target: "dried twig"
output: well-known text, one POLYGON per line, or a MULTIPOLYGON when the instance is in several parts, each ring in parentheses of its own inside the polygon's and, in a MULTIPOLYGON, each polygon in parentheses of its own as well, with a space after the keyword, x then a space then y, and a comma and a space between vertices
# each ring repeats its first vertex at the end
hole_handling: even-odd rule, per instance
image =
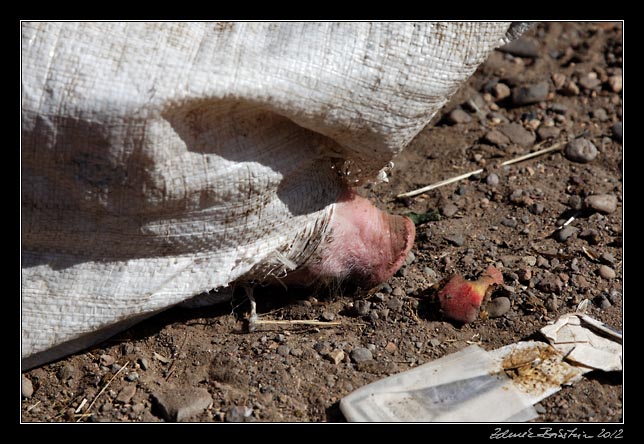
POLYGON ((312 325, 320 327, 329 327, 341 325, 341 322, 337 321, 333 321, 329 322, 325 321, 309 320, 263 320, 259 319, 255 320, 255 324, 260 325, 312 325))
POLYGON ((80 417, 76 422, 80 422, 83 417, 87 416, 89 411, 93 406, 98 399, 107 388, 118 375, 129 365, 130 361, 128 361, 124 366, 119 369, 105 385, 101 390, 95 397, 86 410, 85 413, 81 414, 80 417))
MULTIPOLYGON (((397 195, 398 198, 408 197, 412 197, 439 187, 462 180, 474 175, 482 173, 485 169, 477 169, 477 170, 438 182, 415 190, 397 195)), ((538 156, 561 149, 564 142, 561 142, 549 147, 508 160, 500 164, 500 166, 505 166, 517 163, 538 156)))

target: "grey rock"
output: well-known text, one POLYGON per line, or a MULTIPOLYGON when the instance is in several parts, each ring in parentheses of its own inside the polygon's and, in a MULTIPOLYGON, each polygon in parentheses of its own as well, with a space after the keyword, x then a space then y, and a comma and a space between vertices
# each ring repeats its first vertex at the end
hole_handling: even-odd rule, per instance
POLYGON ((330 343, 326 341, 322 341, 324 342, 318 342, 313 346, 314 350, 318 352, 320 355, 324 356, 328 354, 332 351, 332 348, 330 343))
POLYGON ((359 347, 352 350, 350 354, 350 359, 355 363, 363 362, 374 359, 372 353, 368 348, 359 347))
POLYGON ((225 422, 232 423, 246 422, 247 418, 252 414, 253 410, 245 406, 233 406, 226 412, 225 417, 225 422))
POLYGON ((487 311, 490 317, 494 318, 502 316, 510 310, 511 304, 509 298, 501 296, 503 297, 498 297, 490 301, 487 306, 487 311))
POLYGON ((599 268, 598 272, 599 276, 603 278, 604 279, 613 279, 617 276, 614 270, 606 265, 601 265, 599 268))
POLYGON ((577 195, 571 195, 568 199, 567 203, 570 208, 577 211, 581 210, 583 207, 583 201, 581 197, 577 195))
POLYGON ((171 422, 179 422, 190 418, 200 413, 207 408, 213 401, 212 397, 208 391, 204 388, 182 388, 180 389, 170 389, 166 391, 154 393, 152 396, 159 408, 159 410, 165 420, 171 422))
POLYGON ((386 294, 390 294, 392 292, 392 288, 390 284, 388 283, 382 283, 380 287, 382 292, 386 294))
POLYGON ((398 312, 401 310, 404 304, 402 300, 398 298, 392 298, 387 302, 387 306, 391 311, 398 312))
POLYGON ((553 112, 557 114, 563 115, 567 113, 568 111, 568 106, 562 103, 553 103, 549 105, 549 109, 553 112))
POLYGON ((537 136, 540 141, 549 139, 553 139, 558 138, 561 132, 560 128, 554 127, 555 126, 549 127, 541 126, 537 131, 537 136))
POLYGON ((541 403, 538 403, 534 405, 535 410, 538 414, 542 414, 546 413, 547 410, 545 408, 541 403))
POLYGON ((70 364, 66 364, 58 370, 57 375, 58 379, 63 382, 66 381, 74 376, 75 372, 75 368, 70 364))
POLYGON ((597 119, 602 122, 606 121, 609 117, 606 110, 603 108, 598 108, 592 111, 592 117, 597 119))
POLYGON ((579 229, 571 225, 569 225, 556 232, 555 237, 558 241, 563 242, 567 241, 570 238, 576 233, 580 230, 579 229))
POLYGON ((354 304, 354 309, 356 313, 360 316, 367 316, 371 308, 371 302, 364 300, 357 300, 354 304))
POLYGON ((517 106, 527 105, 540 102, 546 100, 549 92, 549 87, 547 82, 541 82, 536 84, 512 88, 512 103, 517 106))
POLYGON ((134 385, 127 385, 121 389, 118 394, 115 401, 124 404, 128 403, 136 393, 136 386, 134 385))
POLYGON ((499 126, 499 131, 509 138, 511 142, 519 145, 526 146, 533 144, 535 141, 535 135, 529 131, 519 124, 515 123, 502 124, 504 125, 499 126))
POLYGON ((106 366, 110 366, 115 363, 115 358, 112 356, 108 354, 102 354, 99 359, 101 364, 102 365, 106 366))
POLYGON ((446 205, 441 206, 440 211, 443 216, 447 217, 451 217, 457 213, 459 208, 455 205, 451 203, 444 204, 446 205))
POLYGON ((295 348, 290 350, 290 354, 293 356, 298 357, 302 357, 304 353, 302 349, 299 348, 295 348))
POLYGON ((503 83, 498 83, 492 87, 492 95, 494 96, 495 100, 499 101, 504 99, 510 96, 511 92, 510 88, 505 84, 503 83))
POLYGON ((22 398, 30 398, 33 394, 34 391, 32 381, 23 374, 21 380, 21 394, 22 398))
POLYGON ((428 278, 431 280, 436 280, 438 277, 438 273, 437 275, 436 271, 429 267, 424 267, 423 270, 423 274, 428 278))
POLYGON ((321 315, 321 319, 328 322, 332 321, 335 319, 335 315, 333 312, 329 311, 323 311, 321 315))
POLYGON ((545 206, 541 203, 535 203, 529 206, 529 211, 533 214, 537 215, 542 214, 545 210, 545 206))
POLYGON ((368 346, 366 347, 369 351, 373 353, 374 352, 375 352, 377 347, 376 346, 376 345, 371 343, 366 345, 368 346))
POLYGON ((139 358, 139 363, 142 370, 145 370, 149 369, 150 365, 148 360, 146 358, 142 357, 143 358, 139 358))
POLYGON ((402 287, 395 287, 392 292, 392 295, 397 297, 401 297, 405 295, 405 293, 402 287))
POLYGON ((345 355, 344 351, 342 350, 337 349, 330 352, 326 355, 323 357, 327 360, 331 362, 336 365, 340 363, 344 359, 345 355))
POLYGON ((582 163, 588 163, 595 159, 599 152, 593 143, 589 140, 585 138, 578 138, 568 143, 564 150, 565 157, 573 162, 582 163))
POLYGON ((518 224, 517 220, 516 219, 508 218, 504 218, 501 220, 501 224, 508 227, 513 228, 515 228, 518 224))
POLYGON ((465 111, 459 108, 456 108, 449 113, 447 117, 448 121, 453 124, 468 123, 472 121, 471 116, 465 111))
POLYGON ((385 300, 385 296, 383 293, 377 292, 375 294, 374 292, 373 298, 375 302, 384 302, 385 300))
POLYGON ((139 379, 139 374, 135 371, 131 371, 133 372, 129 372, 127 376, 124 378, 128 381, 133 382, 139 379))
POLYGON ((436 347, 440 345, 441 343, 441 341, 437 338, 433 338, 431 339, 430 339, 429 343, 432 347, 436 347))
POLYGON ((595 298, 595 302, 598 307, 602 309, 606 309, 610 307, 612 305, 606 296, 606 295, 603 294, 595 298))
POLYGON ((616 261, 615 257, 611 254, 607 252, 604 252, 600 255, 599 260, 605 264, 608 265, 614 264, 616 261))
POLYGON ((587 208, 591 209, 603 214, 609 214, 615 211, 617 207, 617 200, 616 196, 609 194, 602 194, 589 196, 585 199, 585 204, 587 208))
POLYGON ((540 290, 546 293, 553 293, 560 294, 562 289, 563 285, 562 281, 555 275, 546 271, 543 276, 537 284, 536 287, 540 290))
POLYGON ((459 233, 453 233, 444 237, 448 242, 456 246, 462 246, 465 242, 465 237, 463 234, 459 233))
POLYGON ((286 337, 284 334, 278 333, 274 338, 275 341, 282 344, 286 342, 286 337))
POLYGON ((614 124, 611 129, 612 130, 613 138, 617 141, 621 143, 622 143, 623 136, 622 127, 622 122, 617 122, 619 123, 614 124))
POLYGON ((529 39, 525 37, 521 37, 514 40, 499 48, 498 50, 518 57, 535 58, 539 57, 538 45, 534 41, 529 39))
POLYGON ((622 299, 622 293, 618 291, 614 290, 610 292, 609 298, 610 302, 615 305, 616 304, 620 303, 620 302, 622 299))
POLYGON ((579 235, 579 237, 586 240, 591 244, 596 244, 600 242, 601 238, 599 231, 593 228, 587 228, 589 229, 584 229, 579 235))
POLYGON ((290 352, 290 348, 286 345, 281 345, 277 347, 277 354, 278 354, 285 357, 288 356, 290 352))
POLYGON ((510 141, 509 137, 497 130, 492 130, 485 134, 484 139, 482 140, 486 142, 496 146, 501 147, 508 145, 510 141))
POLYGON ((557 297, 553 294, 551 294, 546 301, 545 306, 548 311, 555 311, 558 309, 559 303, 557 297))
POLYGON ((486 181, 486 182, 489 186, 494 187, 498 186, 500 179, 499 181, 499 176, 495 173, 491 173, 487 176, 486 181))
POLYGON ((584 88, 589 90, 594 89, 600 86, 601 84, 601 80, 597 78, 596 74, 594 73, 590 73, 584 76, 583 76, 579 79, 578 84, 584 88))

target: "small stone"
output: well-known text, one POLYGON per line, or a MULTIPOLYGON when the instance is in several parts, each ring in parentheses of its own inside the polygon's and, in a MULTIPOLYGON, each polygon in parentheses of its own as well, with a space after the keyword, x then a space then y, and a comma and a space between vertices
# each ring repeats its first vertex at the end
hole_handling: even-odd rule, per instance
POLYGON ((101 364, 102 365, 106 366, 110 366, 115 363, 115 359, 113 356, 106 354, 102 354, 99 359, 101 364))
POLYGON ((615 304, 619 304, 622 298, 622 293, 618 291, 614 290, 610 292, 609 298, 610 302, 615 305, 615 304))
POLYGON ((545 258, 542 256, 538 256, 537 259, 537 266, 543 268, 549 267, 550 265, 549 261, 545 258))
POLYGON ((335 319, 335 315, 333 312, 329 311, 323 311, 321 315, 321 319, 328 322, 332 321, 335 319))
POLYGON ((136 393, 136 386, 134 385, 127 385, 121 389, 118 394, 115 401, 124 404, 128 403, 136 393))
POLYGON ((535 135, 529 131, 519 124, 515 123, 509 123, 499 126, 498 129, 499 131, 509 138, 511 142, 518 145, 527 146, 533 144, 535 141, 535 135))
POLYGON ((623 87, 623 83, 622 76, 610 76, 608 79, 608 84, 610 88, 613 92, 617 93, 621 92, 621 91, 623 87))
POLYGON ((397 347, 393 342, 388 342, 386 346, 385 345, 385 350, 390 353, 392 353, 396 351, 397 347))
POLYGON ((340 363, 344 359, 345 355, 344 351, 342 350, 337 349, 328 353, 324 358, 336 365, 340 363))
POLYGON ((535 266, 537 263, 537 257, 529 255, 528 256, 524 256, 521 258, 521 262, 528 266, 535 266))
POLYGON ((159 408, 159 410, 165 420, 171 422, 178 422, 192 417, 200 413, 207 408, 213 401, 212 397, 205 388, 185 388, 180 389, 173 389, 163 392, 154 393, 152 396, 159 408))
POLYGON ((551 78, 556 89, 558 89, 562 88, 566 80, 566 76, 564 74, 560 73, 556 73, 552 74, 551 78))
POLYGON ((384 302, 385 300, 385 296, 383 293, 377 292, 375 294, 374 292, 373 298, 375 301, 376 302, 384 302))
POLYGON ((402 308, 404 304, 402 300, 398 298, 391 298, 387 303, 387 308, 392 311, 395 312, 399 312, 402 308))
POLYGON ((553 112, 559 115, 565 115, 568 111, 568 106, 562 103, 553 103, 549 105, 549 109, 553 112))
POLYGON ((22 398, 30 398, 33 394, 34 391, 32 382, 23 374, 22 376, 21 389, 21 394, 22 398))
POLYGON ((68 379, 72 378, 75 372, 75 368, 70 364, 66 364, 58 370, 57 375, 58 379, 63 382, 68 380, 68 379))
POLYGON ((613 213, 617 207, 617 200, 616 196, 609 194, 602 194, 596 195, 589 196, 585 199, 585 203, 586 207, 594 210, 600 213, 605 214, 613 213))
POLYGON ((572 96, 577 95, 579 95, 580 91, 579 87, 577 85, 574 81, 570 80, 565 86, 562 91, 564 94, 572 96))
POLYGON ((579 229, 571 225, 569 225, 556 232, 555 237, 558 241, 563 242, 567 241, 572 236, 579 231, 579 229))
POLYGON ((435 270, 429 267, 424 267, 423 269, 423 273, 428 279, 432 280, 436 280, 438 279, 438 275, 435 270))
POLYGON ((545 210, 545 206, 541 203, 535 203, 529 206, 529 211, 533 214, 537 215, 542 214, 545 210))
POLYGON ((149 369, 149 362, 146 358, 142 357, 143 358, 139 358, 139 363, 142 370, 146 370, 149 369))
POLYGON ((373 353, 374 352, 376 351, 376 347, 377 348, 375 344, 371 343, 369 345, 368 343, 366 348, 373 353))
POLYGON ((588 90, 594 89, 601 85, 601 80, 597 78, 596 73, 593 72, 581 77, 578 82, 580 86, 588 90))
POLYGON ((444 204, 446 205, 441 206, 440 211, 443 216, 447 217, 451 217, 455 215, 458 211, 458 207, 455 205, 450 203, 444 204))
POLYGON ((298 357, 302 357, 304 353, 302 349, 299 348, 295 348, 290 350, 290 354, 293 356, 298 357))
POLYGON ((499 147, 507 146, 510 142, 509 137, 497 130, 492 130, 484 135, 483 141, 499 147))
POLYGON ((441 343, 441 341, 437 338, 433 338, 429 340, 429 345, 433 347, 436 347, 440 345, 441 343))
POLYGON ((619 123, 614 124, 611 129, 612 129, 613 138, 617 141, 621 143, 622 143, 623 136, 622 127, 622 122, 617 122, 619 123))
POLYGON ((601 265, 599 268, 598 272, 599 276, 603 278, 604 279, 613 279, 617 276, 616 275, 615 271, 611 268, 605 265, 601 265))
POLYGON ((373 358, 372 352, 366 348, 359 347, 352 350, 350 354, 351 359, 354 363, 358 363, 370 360, 374 359, 373 358))
POLYGON ((501 220, 501 224, 508 227, 513 228, 515 228, 518 224, 517 220, 515 219, 509 218, 505 218, 501 220))
POLYGON ((561 130, 558 128, 553 126, 551 127, 546 127, 542 125, 537 131, 537 136, 540 141, 550 139, 556 139, 560 134, 561 130))
POLYGON ((392 288, 390 284, 388 283, 382 283, 380 287, 382 292, 386 294, 391 294, 392 290, 392 288))
POLYGON ((252 409, 245 406, 233 406, 226 412, 225 417, 225 422, 234 423, 245 422, 247 417, 249 417, 252 413, 252 409))
POLYGON ((512 91, 512 103, 517 106, 527 105, 540 102, 546 100, 549 91, 548 82, 541 82, 539 83, 527 86, 515 87, 512 91))
POLYGON ((570 195, 568 199, 567 204, 570 208, 576 211, 582 210, 583 206, 583 201, 581 197, 577 195, 570 195))
POLYGON ((278 343, 282 344, 286 342, 286 337, 284 334, 280 333, 274 337, 274 341, 278 342, 278 343))
POLYGON ((602 122, 608 120, 609 117, 606 110, 603 108, 598 108, 594 110, 593 109, 592 116, 602 122))
POLYGON ((313 346, 314 350, 318 352, 320 355, 324 356, 328 355, 331 351, 332 349, 330 343, 326 341, 322 342, 318 342, 313 346))
POLYGON ((511 304, 509 298, 501 296, 503 297, 498 297, 494 299, 489 302, 486 308, 488 315, 492 318, 494 318, 502 316, 510 310, 511 304))
POLYGON ((134 344, 133 344, 129 342, 124 342, 126 343, 122 343, 120 347, 120 351, 122 356, 126 356, 134 352, 134 344))
POLYGON ((139 379, 139 374, 135 371, 131 371, 133 372, 129 372, 127 376, 124 378, 128 381, 133 382, 139 379))
POLYGON ((449 113, 447 117, 448 121, 453 124, 468 123, 472 121, 471 116, 465 111, 459 108, 456 108, 449 113))
POLYGON ((563 286, 563 284, 559 278, 559 277, 549 272, 545 272, 544 275, 537 285, 537 288, 542 291, 548 293, 553 293, 560 294, 563 286))
POLYGON ((586 163, 590 162, 596 158, 598 154, 598 151, 594 144, 589 140, 585 138, 578 138, 568 143, 565 148, 564 153, 567 159, 579 163, 586 163))
POLYGON ((579 238, 586 239, 588 243, 593 244, 597 244, 600 242, 601 238, 600 234, 596 229, 590 228, 589 229, 585 229, 579 234, 579 238))
POLYGON ((278 354, 285 357, 288 356, 290 352, 290 348, 286 345, 281 345, 277 347, 277 354, 278 354))
POLYGON ((465 242, 465 238, 462 234, 458 233, 453 233, 444 237, 444 239, 448 241, 450 243, 456 246, 462 246, 465 242))
POLYGON ((517 270, 517 275, 520 281, 524 283, 525 283, 529 282, 532 277, 532 269, 529 267, 524 267, 526 268, 521 268, 517 270))
POLYGON ((536 58, 539 56, 539 47, 534 41, 529 39, 525 37, 521 37, 511 41, 497 50, 507 53, 517 57, 536 58))
POLYGON ((367 316, 371 308, 371 302, 364 300, 357 300, 354 304, 354 309, 357 315, 362 316, 367 316))
POLYGON ((615 257, 611 254, 607 252, 604 252, 600 255, 599 260, 605 264, 610 265, 615 263, 616 261, 615 257))
POLYGON ((494 173, 491 173, 487 176, 486 181, 486 182, 489 186, 494 187, 498 186, 499 182, 499 177, 498 175, 494 173))
POLYGON ((599 308, 604 309, 608 309, 612 305, 606 296, 606 295, 603 294, 595 298, 595 303, 599 308))
POLYGON ((511 92, 510 88, 505 84, 503 83, 497 83, 492 89, 492 94, 495 99, 495 100, 499 101, 504 99, 510 96, 511 92))
POLYGON ((553 294, 551 294, 546 301, 545 306, 547 310, 552 312, 557 310, 559 305, 557 297, 553 294))

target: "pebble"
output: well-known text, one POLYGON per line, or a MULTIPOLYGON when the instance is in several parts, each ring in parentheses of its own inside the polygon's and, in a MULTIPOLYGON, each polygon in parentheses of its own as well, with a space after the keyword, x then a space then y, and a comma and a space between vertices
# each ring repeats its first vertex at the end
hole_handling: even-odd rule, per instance
POLYGON ((542 414, 546 413, 547 410, 545 408, 541 403, 538 403, 534 405, 535 410, 538 414, 542 414))
POLYGON ((610 307, 612 305, 606 296, 607 295, 602 294, 595 299, 595 302, 598 307, 602 309, 606 309, 610 307))
POLYGON ((424 267, 423 270, 423 274, 431 280, 436 280, 438 279, 438 275, 435 270, 429 267, 424 267))
POLYGON ((295 348, 290 350, 290 354, 293 356, 298 357, 302 357, 304 353, 302 349, 299 348, 295 348))
POLYGON ((552 74, 551 78, 556 89, 558 89, 562 88, 566 80, 566 76, 564 74, 560 73, 556 73, 552 74))
POLYGON ((134 348, 135 348, 134 344, 130 343, 131 342, 126 342, 121 344, 120 349, 121 355, 125 356, 130 354, 134 352, 134 348))
POLYGON ((33 394, 34 391, 32 382, 23 374, 22 376, 21 389, 22 398, 30 398, 33 394))
POLYGON ((559 278, 559 277, 549 272, 545 272, 544 275, 537 285, 538 289, 547 293, 555 293, 560 294, 563 284, 559 278))
POLYGON ((486 309, 488 313, 491 318, 499 317, 503 315, 508 312, 511 306, 511 302, 510 302, 509 298, 501 296, 503 297, 498 297, 494 299, 489 302, 486 309))
POLYGON ((496 146, 501 147, 508 145, 510 141, 509 137, 497 130, 492 130, 484 135, 483 141, 484 141, 496 146))
POLYGON ((551 294, 548 298, 545 303, 545 306, 547 310, 552 312, 557 310, 559 305, 559 303, 557 297, 553 294, 551 294))
POLYGON ((609 117, 606 110, 603 108, 598 108, 594 110, 593 109, 592 114, 593 118, 595 118, 602 122, 608 120, 609 117))
POLYGON ((363 362, 374 359, 372 353, 368 348, 359 347, 352 350, 350 354, 350 359, 355 363, 363 362))
POLYGON ((534 41, 524 37, 519 38, 514 40, 499 48, 498 50, 518 57, 535 58, 539 56, 538 46, 534 41))
POLYGON ((333 312, 329 311, 323 311, 321 315, 321 319, 328 322, 332 321, 335 319, 335 315, 333 312))
POLYGON ((619 142, 622 143, 623 134, 622 129, 622 122, 618 122, 612 126, 612 131, 614 139, 619 142))
POLYGON ((324 358, 336 365, 340 363, 344 359, 345 355, 345 354, 343 350, 336 349, 328 353, 324 358))
POLYGON ((290 349, 287 345, 281 345, 277 347, 277 354, 278 354, 285 357, 288 356, 291 350, 290 349))
POLYGON ((525 129, 522 125, 515 123, 507 123, 509 124, 504 124, 498 127, 498 130, 510 139, 511 142, 520 145, 525 146, 533 144, 535 141, 535 135, 529 131, 525 129))
POLYGON ((600 255, 599 260, 605 264, 614 264, 616 261, 615 257, 611 254, 607 252, 604 252, 600 255))
POLYGON ((606 265, 601 265, 599 268, 598 272, 599 276, 603 278, 604 279, 613 279, 617 276, 614 270, 606 265))
POLYGON ((110 366, 115 363, 115 359, 113 356, 106 354, 104 354, 99 357, 101 365, 108 366, 110 366))
POLYGON ((600 234, 596 229, 590 228, 588 229, 584 229, 579 235, 580 238, 585 239, 590 244, 596 244, 600 242, 601 238, 600 234))
POLYGON ((441 341, 437 338, 433 338, 429 340, 429 345, 433 347, 436 347, 440 345, 441 343, 441 341))
POLYGON ((617 207, 617 200, 616 196, 609 194, 602 194, 589 196, 585 199, 585 204, 587 208, 591 209, 603 214, 607 214, 611 213, 615 211, 617 207))
POLYGON ((139 374, 135 371, 131 371, 133 372, 129 372, 127 376, 124 378, 128 381, 133 382, 139 379, 139 374))
POLYGON ((579 95, 580 91, 579 87, 577 85, 574 81, 570 80, 565 86, 562 91, 564 93, 567 95, 573 96, 575 95, 579 95))
POLYGON ((354 309, 356 313, 360 316, 367 316, 371 308, 371 302, 364 300, 357 300, 354 304, 354 309))
POLYGON ((541 126, 537 131, 537 136, 540 141, 550 139, 554 139, 558 137, 559 137, 561 131, 559 128, 555 127, 554 126, 550 127, 541 126))
POLYGON ((127 385, 121 389, 118 394, 115 401, 124 404, 128 403, 136 393, 136 386, 134 385, 127 385))
POLYGON ((383 283, 380 288, 381 288, 381 291, 386 294, 391 294, 392 290, 392 288, 390 284, 388 283, 383 283))
POLYGON ((399 312, 402 308, 404 304, 402 300, 397 298, 392 298, 386 304, 388 309, 395 312, 399 312))
POLYGON ((441 206, 440 211, 443 216, 447 217, 451 217, 455 215, 458 211, 458 207, 455 205, 451 203, 444 204, 446 205, 441 206))
POLYGON ((527 105, 540 102, 546 100, 549 91, 548 82, 541 82, 539 83, 527 86, 515 87, 512 91, 512 103, 518 106, 527 105))
POLYGON ((486 182, 489 186, 494 187, 498 186, 500 179, 499 181, 499 176, 495 173, 491 173, 487 176, 486 181, 486 182))
POLYGON ((579 85, 586 89, 590 90, 596 88, 600 85, 601 85, 601 80, 597 78, 597 77, 596 73, 592 72, 586 75, 581 77, 578 82, 579 85))
POLYGON ((614 75, 615 76, 610 76, 608 79, 608 84, 610 88, 613 92, 617 93, 621 92, 621 91, 623 87, 623 82, 621 74, 620 76, 614 75))
POLYGON ((569 225, 557 231, 555 235, 556 239, 561 242, 565 242, 566 241, 576 233, 580 230, 579 229, 571 225, 569 225))
POLYGON ((537 259, 537 266, 542 268, 549 267, 550 264, 548 260, 542 256, 538 256, 537 259))
POLYGON ((317 342, 313 347, 315 351, 317 351, 320 355, 324 356, 329 354, 330 353, 332 349, 330 343, 326 341, 322 342, 317 342))
POLYGON ((405 295, 405 293, 402 287, 395 287, 392 292, 392 295, 397 297, 401 297, 405 295))
POLYGON ((578 211, 582 209, 583 207, 583 201, 581 197, 577 195, 572 195, 568 197, 567 205, 572 209, 578 211))
POLYGON ((598 154, 598 151, 594 144, 589 140, 585 138, 578 138, 568 143, 565 148, 564 153, 567 159, 579 163, 586 163, 590 162, 596 158, 598 154))
POLYGON ((505 84, 503 83, 497 83, 492 89, 492 93, 496 101, 502 100, 510 96, 511 92, 510 88, 505 84))
POLYGON ((456 246, 462 246, 465 242, 465 238, 462 234, 458 233, 454 233, 444 237, 444 239, 456 246))
POLYGON ((530 204, 529 211, 533 214, 538 215, 543 213, 545 210, 545 206, 541 203, 535 203, 531 205, 530 204))
POLYGON ((448 121, 453 124, 468 123, 472 121, 471 116, 465 111, 459 108, 456 108, 449 113, 447 117, 448 121))
POLYGON ((192 417, 200 413, 207 408, 213 402, 213 398, 205 388, 183 388, 179 389, 171 389, 164 392, 156 392, 152 396, 159 408, 160 413, 166 421, 173 422, 178 422, 192 417))
POLYGON ((621 301, 622 297, 622 293, 616 290, 612 290, 609 296, 609 299, 612 304, 617 304, 621 301))
POLYGON ((385 350, 390 353, 392 353, 396 351, 397 347, 393 342, 388 342, 386 346, 385 345, 385 350))
POLYGON ((252 410, 246 406, 232 406, 225 414, 225 422, 234 423, 245 422, 247 417, 248 417, 252 414, 252 410))
POLYGON ((141 358, 140 357, 139 362, 141 369, 146 370, 149 368, 149 361, 145 358, 141 358))
POLYGON ((508 227, 513 228, 515 228, 518 224, 517 220, 515 219, 509 218, 505 218, 501 220, 501 224, 508 227))
POLYGON ((58 370, 57 375, 58 379, 63 382, 68 380, 68 379, 72 378, 75 372, 75 368, 70 364, 66 364, 58 370))

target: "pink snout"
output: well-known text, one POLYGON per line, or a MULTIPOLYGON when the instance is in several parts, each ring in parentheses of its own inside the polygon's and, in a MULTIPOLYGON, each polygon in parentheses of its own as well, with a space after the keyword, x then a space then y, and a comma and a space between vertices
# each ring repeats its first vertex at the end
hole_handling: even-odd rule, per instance
POLYGON ((376 208, 366 199, 350 191, 344 199, 337 203, 333 211, 330 236, 320 248, 316 260, 307 265, 307 273, 311 278, 324 281, 329 280, 351 281, 357 284, 372 287, 390 278, 403 264, 413 244, 415 236, 415 227, 411 220, 401 216, 391 215, 376 208))

